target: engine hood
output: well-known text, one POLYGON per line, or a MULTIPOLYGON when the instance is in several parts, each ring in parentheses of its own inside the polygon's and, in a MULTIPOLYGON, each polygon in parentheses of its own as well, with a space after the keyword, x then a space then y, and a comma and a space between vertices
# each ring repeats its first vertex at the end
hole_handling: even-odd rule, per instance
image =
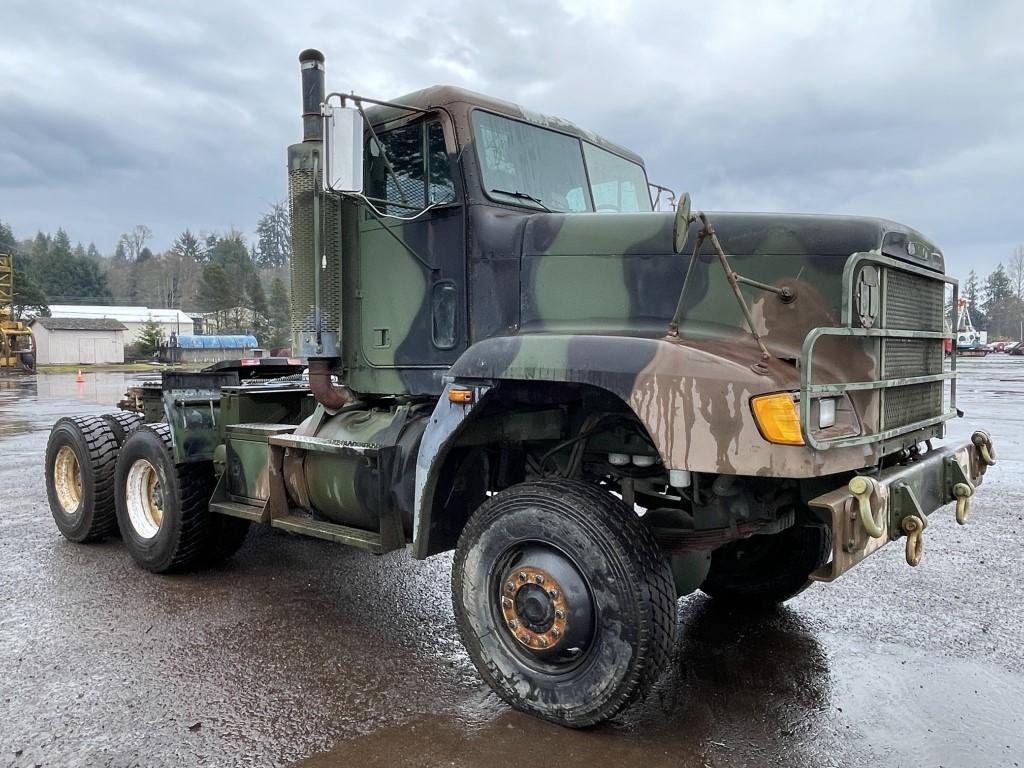
MULTIPOLYGON (((717 258, 707 241, 691 268, 691 259, 699 225, 692 223, 684 252, 676 254, 672 246, 674 213, 659 212, 616 214, 535 214, 524 223, 521 257, 520 332, 609 333, 659 337, 664 334, 675 311, 688 268, 691 272, 683 302, 681 333, 696 338, 720 338, 746 332, 742 317, 717 258)), ((839 216, 716 212, 709 215, 735 272, 768 284, 789 285, 797 290, 797 300, 783 307, 762 292, 744 289, 769 344, 783 345, 780 355, 790 356, 811 327, 837 324, 841 307, 841 282, 843 267, 852 253, 875 251, 942 272, 942 255, 931 242, 910 228, 882 219, 839 216)))

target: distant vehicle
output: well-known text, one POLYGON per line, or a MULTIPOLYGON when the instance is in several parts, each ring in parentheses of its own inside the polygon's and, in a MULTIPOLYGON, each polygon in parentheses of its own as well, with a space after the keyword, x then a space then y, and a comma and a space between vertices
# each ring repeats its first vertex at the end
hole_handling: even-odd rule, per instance
POLYGON ((1004 351, 1009 354, 1019 356, 1024 356, 1024 341, 1022 341, 1010 346, 1005 348, 1004 351))
POLYGON ((996 352, 1004 352, 1006 347, 1014 343, 1015 342, 1009 341, 1000 341, 994 343, 990 345, 991 351, 996 352))

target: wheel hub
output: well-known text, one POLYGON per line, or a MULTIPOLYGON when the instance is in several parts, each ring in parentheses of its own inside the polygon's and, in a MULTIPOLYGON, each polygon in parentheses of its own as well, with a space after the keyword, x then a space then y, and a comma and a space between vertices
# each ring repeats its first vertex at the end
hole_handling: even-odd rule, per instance
POLYGON ((509 629, 520 644, 532 650, 554 649, 565 637, 569 628, 569 612, 563 589, 553 576, 544 570, 533 566, 525 566, 511 570, 504 583, 501 601, 502 612, 509 629))
POLYGON ((151 539, 158 533, 163 521, 163 491, 156 468, 145 459, 138 459, 130 468, 126 481, 126 503, 129 520, 136 533, 143 539, 151 539))
POLYGON ((70 515, 76 512, 81 502, 82 496, 82 481, 80 465, 73 449, 69 445, 64 445, 58 450, 54 464, 54 484, 59 504, 65 513, 70 515))

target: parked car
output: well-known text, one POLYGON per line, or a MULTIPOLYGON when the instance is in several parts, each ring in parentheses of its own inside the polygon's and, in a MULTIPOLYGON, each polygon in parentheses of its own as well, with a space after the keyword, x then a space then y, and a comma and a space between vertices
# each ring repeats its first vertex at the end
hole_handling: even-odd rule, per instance
POLYGON ((1018 342, 1005 348, 1004 347, 1004 351, 1011 355, 1024 356, 1024 342, 1018 342))

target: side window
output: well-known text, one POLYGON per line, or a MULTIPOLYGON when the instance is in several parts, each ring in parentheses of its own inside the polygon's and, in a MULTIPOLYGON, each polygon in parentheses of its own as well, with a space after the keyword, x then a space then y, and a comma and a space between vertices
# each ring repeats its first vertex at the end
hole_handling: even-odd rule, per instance
POLYGON ((387 203, 379 207, 386 213, 404 215, 421 210, 428 205, 455 202, 455 192, 441 123, 435 120, 424 123, 417 123, 378 133, 379 145, 372 137, 368 138, 364 172, 366 196, 387 203))
POLYGON ((451 172, 442 126, 437 120, 427 123, 426 138, 428 150, 428 177, 430 181, 430 186, 428 204, 445 204, 454 202, 456 198, 453 178, 451 172))

